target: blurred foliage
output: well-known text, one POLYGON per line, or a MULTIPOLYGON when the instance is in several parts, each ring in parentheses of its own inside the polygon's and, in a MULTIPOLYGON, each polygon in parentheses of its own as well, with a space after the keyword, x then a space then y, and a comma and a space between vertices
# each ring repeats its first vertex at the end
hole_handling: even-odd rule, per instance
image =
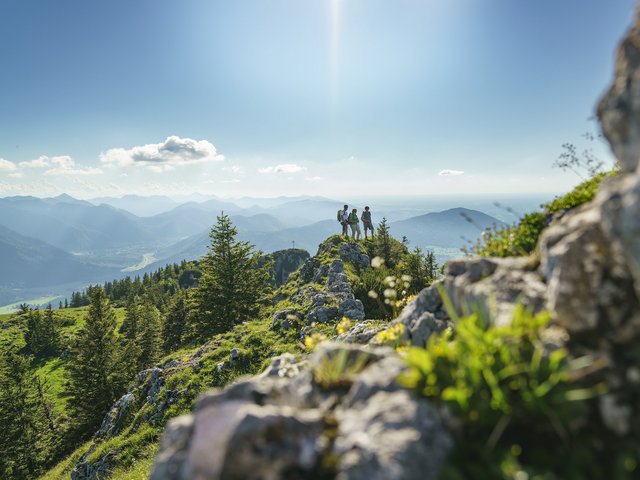
POLYGON ((574 208, 592 200, 598 191, 603 180, 618 173, 617 169, 603 173, 598 173, 588 180, 581 183, 565 195, 556 198, 552 201, 542 206, 542 211, 526 214, 515 224, 500 228, 494 227, 483 232, 482 237, 469 249, 465 249, 467 253, 482 256, 504 257, 515 256, 526 256, 535 250, 541 233, 549 224, 554 215, 574 208))
POLYGON ((590 360, 586 358, 570 359, 566 350, 554 347, 550 340, 565 336, 566 332, 556 326, 549 326, 549 315, 543 314, 533 315, 522 307, 517 307, 511 325, 500 326, 490 325, 487 319, 476 313, 458 320, 455 333, 449 329, 439 335, 433 335, 425 348, 410 347, 405 357, 410 369, 398 379, 401 383, 445 407, 452 417, 449 422, 455 436, 455 446, 440 476, 447 480, 472 479, 575 479, 600 478, 627 480, 637 478, 638 439, 625 450, 607 452, 600 434, 591 427, 583 428, 593 413, 595 399, 606 390, 604 385, 595 383, 583 373, 590 360))

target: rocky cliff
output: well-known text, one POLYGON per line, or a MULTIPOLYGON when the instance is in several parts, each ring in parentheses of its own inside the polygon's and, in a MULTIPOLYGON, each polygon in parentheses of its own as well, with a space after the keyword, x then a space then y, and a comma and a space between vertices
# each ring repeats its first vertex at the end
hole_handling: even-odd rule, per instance
MULTIPOLYGON (((449 262, 439 283, 422 291, 393 323, 404 325, 403 334, 412 344, 422 345, 429 336, 451 324, 452 309, 443 307, 445 298, 457 312, 480 311, 496 325, 509 324, 516 305, 523 304, 533 311, 549 311, 555 327, 564 333, 553 340, 564 344, 572 358, 589 358, 598 367, 593 374, 607 389, 595 399, 596 409, 575 428, 577 432, 596 432, 599 442, 590 453, 596 455, 626 439, 640 439, 640 164, 640 17, 619 48, 615 81, 600 103, 598 113, 604 133, 620 163, 621 174, 607 180, 594 201, 560 216, 543 234, 536 253, 532 257, 507 259, 476 258, 449 262)), ((437 478, 437 472, 452 444, 451 425, 444 410, 409 393, 394 381, 405 366, 391 349, 327 344, 302 364, 288 356, 277 358, 263 374, 201 397, 193 414, 176 419, 167 427, 153 472, 152 479, 210 479, 335 478, 344 479, 437 478)), ((327 289, 335 294, 342 293, 341 267, 304 264, 300 277, 326 279, 327 289)), ((378 329, 357 323, 343 340, 370 342, 378 329)), ((318 310, 308 309, 301 315, 329 321, 340 313, 340 307, 325 318, 318 310)), ((632 478, 635 467, 632 461, 624 466, 629 475, 615 478, 632 478)))

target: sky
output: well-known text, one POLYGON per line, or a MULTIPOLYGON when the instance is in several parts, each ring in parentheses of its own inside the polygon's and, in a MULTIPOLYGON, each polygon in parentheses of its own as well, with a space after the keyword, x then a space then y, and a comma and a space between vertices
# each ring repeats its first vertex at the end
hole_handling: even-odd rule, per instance
POLYGON ((20 195, 53 196, 64 192, 79 198, 133 194, 186 195, 195 192, 226 197, 298 195, 361 196, 562 193, 580 181, 580 177, 552 166, 568 141, 611 162, 608 148, 600 140, 588 141, 581 135, 599 130, 593 117, 595 104, 612 79, 615 48, 632 19, 633 0, 104 0, 0 0, 0 196, 20 195))

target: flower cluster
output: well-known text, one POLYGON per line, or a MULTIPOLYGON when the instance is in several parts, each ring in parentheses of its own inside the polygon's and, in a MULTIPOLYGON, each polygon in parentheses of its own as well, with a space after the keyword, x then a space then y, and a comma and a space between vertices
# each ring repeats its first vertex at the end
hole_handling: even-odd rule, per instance
POLYGON ((386 345, 391 347, 396 348, 400 347, 403 342, 403 336, 405 332, 405 325, 401 323, 393 325, 387 329, 379 332, 375 338, 375 342, 380 345, 386 345))
POLYGON ((352 321, 348 318, 347 317, 343 317, 336 327, 336 330, 339 335, 341 335, 345 333, 350 329, 352 325, 352 321))

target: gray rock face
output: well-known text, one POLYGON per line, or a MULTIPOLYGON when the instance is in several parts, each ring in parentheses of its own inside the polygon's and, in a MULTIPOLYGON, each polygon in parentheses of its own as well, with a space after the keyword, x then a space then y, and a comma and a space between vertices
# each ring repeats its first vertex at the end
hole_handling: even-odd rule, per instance
POLYGON ((327 278, 325 288, 322 292, 315 293, 312 297, 312 306, 306 314, 306 323, 309 325, 314 322, 323 323, 339 321, 344 316, 352 320, 362 320, 365 316, 364 307, 361 301, 355 298, 346 273, 344 273, 344 264, 342 260, 336 259, 326 271, 327 278))
POLYGON ((634 324, 640 324, 640 304, 634 288, 634 281, 625 255, 615 239, 607 235, 602 225, 602 206, 607 197, 605 189, 594 203, 569 214, 543 234, 541 241, 541 272, 548 285, 547 307, 553 314, 559 324, 575 332, 589 331, 598 328, 603 321, 615 327, 608 334, 622 338, 632 336, 639 330, 634 324))
POLYGON ((137 410, 143 402, 149 407, 145 416, 138 419, 142 422, 152 422, 161 416, 170 405, 176 401, 183 395, 184 391, 166 389, 164 383, 165 373, 188 366, 192 367, 196 364, 198 359, 206 349, 206 345, 198 350, 190 359, 184 362, 169 362, 162 368, 155 368, 142 371, 137 374, 136 382, 125 395, 116 401, 103 420, 101 426, 89 448, 79 459, 71 474, 71 478, 75 480, 94 480, 107 477, 113 465, 117 451, 109 451, 99 458, 89 461, 89 457, 99 443, 120 433, 124 427, 130 425, 133 411, 137 410))
POLYGON ((366 344, 370 342, 381 330, 387 328, 387 324, 379 324, 378 322, 365 320, 365 321, 356 322, 346 333, 340 335, 335 339, 338 341, 347 343, 366 344))
POLYGON ((126 417, 130 406, 136 397, 131 393, 127 393, 120 398, 112 407, 108 414, 104 418, 100 428, 95 437, 106 438, 114 436, 121 430, 122 424, 126 417))
POLYGON ((72 471, 70 475, 72 480, 93 480, 107 477, 112 467, 114 454, 110 452, 95 462, 90 462, 87 460, 89 456, 95 448, 95 444, 94 443, 87 452, 81 456, 76 466, 72 471))
POLYGON ((602 228, 609 238, 615 238, 621 247, 622 253, 635 279, 636 292, 640 297, 640 175, 626 176, 616 181, 612 181, 605 185, 601 194, 602 201, 601 206, 601 212, 602 228))
POLYGON ((273 261, 271 272, 273 283, 277 286, 284 284, 292 273, 299 269, 310 256, 307 251, 300 249, 286 249, 270 253, 264 257, 273 261))
POLYGON ((439 291, 443 291, 459 315, 472 311, 481 312, 498 324, 510 323, 515 307, 520 302, 537 313, 545 308, 547 287, 540 276, 532 266, 532 260, 527 258, 480 258, 455 260, 446 264, 444 277, 419 293, 391 324, 404 323, 407 338, 413 345, 424 346, 431 333, 443 331, 449 324, 451 318, 444 305, 439 291))
POLYGON ((423 399, 417 399, 395 383, 395 378, 406 367, 389 349, 368 350, 337 344, 325 344, 310 357, 308 365, 293 368, 295 360, 290 356, 278 358, 262 376, 235 385, 224 391, 211 392, 200 400, 194 415, 173 420, 167 429, 151 478, 155 480, 168 479, 269 479, 334 478, 347 480, 404 478, 409 479, 435 479, 438 468, 452 445, 450 437, 444 428, 438 411, 423 399), (334 380, 335 386, 331 386, 327 377, 316 372, 327 367, 325 363, 345 354, 350 362, 364 357, 366 368, 352 376, 334 380))
POLYGON ((340 257, 343 261, 347 261, 354 265, 358 270, 367 270, 370 266, 370 261, 369 256, 365 254, 361 251, 359 246, 355 243, 342 243, 339 248, 339 253, 340 257))
POLYGON ((618 49, 616 63, 615 79, 608 91, 601 100, 598 107, 598 114, 604 135, 608 140, 617 159, 622 169, 627 172, 632 172, 638 169, 640 146, 640 77, 638 73, 640 69, 640 10, 636 14, 636 21, 618 49))

